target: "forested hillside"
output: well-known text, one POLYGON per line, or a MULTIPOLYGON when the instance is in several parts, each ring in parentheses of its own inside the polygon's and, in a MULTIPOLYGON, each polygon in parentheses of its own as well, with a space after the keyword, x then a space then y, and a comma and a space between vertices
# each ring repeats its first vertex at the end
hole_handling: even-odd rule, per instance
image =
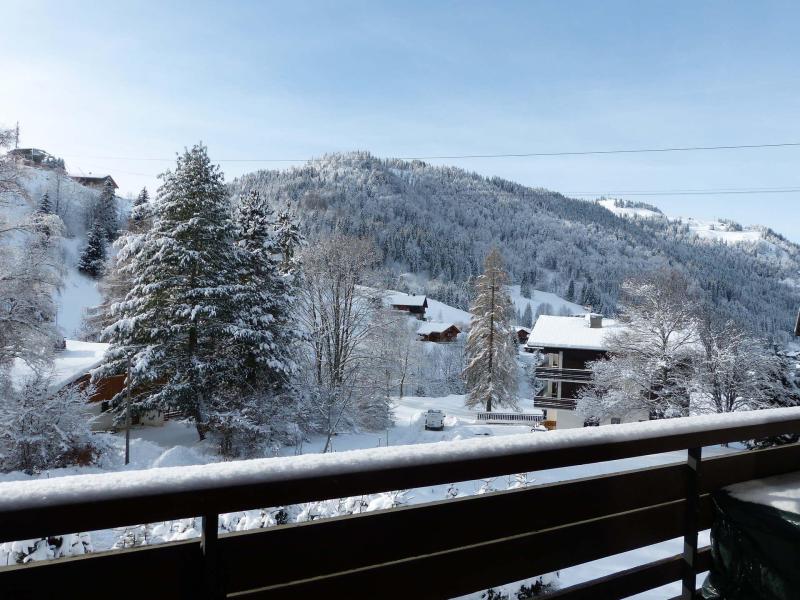
POLYGON ((385 160, 360 152, 330 155, 286 171, 258 171, 235 180, 232 185, 237 195, 256 189, 278 204, 292 204, 300 215, 307 236, 312 241, 333 231, 372 238, 381 251, 391 286, 402 289, 416 286, 444 302, 466 308, 469 296, 469 281, 480 272, 480 265, 492 245, 500 248, 514 282, 550 291, 612 316, 618 309, 619 286, 626 276, 643 273, 665 263, 683 269, 704 295, 723 313, 779 339, 788 335, 800 293, 800 247, 768 229, 763 230, 758 240, 733 244, 700 235, 688 224, 658 215, 648 218, 618 216, 600 204, 573 199, 552 191, 527 187, 497 178, 488 178, 453 167, 434 167, 418 161, 385 160), (411 272, 424 277, 401 277, 411 272))

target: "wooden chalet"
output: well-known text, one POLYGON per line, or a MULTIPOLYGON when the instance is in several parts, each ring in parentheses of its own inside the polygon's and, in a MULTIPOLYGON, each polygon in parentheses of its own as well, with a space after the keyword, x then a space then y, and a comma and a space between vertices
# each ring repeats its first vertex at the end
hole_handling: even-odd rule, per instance
MULTIPOLYGON (((547 422, 555 423, 558 428, 579 427, 584 425, 585 419, 575 411, 580 393, 592 380, 592 372, 587 363, 604 358, 607 353, 606 338, 610 333, 621 331, 621 325, 596 313, 579 316, 558 316, 540 315, 525 345, 525 352, 540 352, 544 360, 536 369, 536 378, 545 383, 544 389, 534 399, 534 405, 539 408, 547 409, 547 422)), ((646 420, 649 415, 637 413, 606 419, 611 423, 646 420)))
POLYGON ((115 190, 119 187, 110 175, 89 176, 79 175, 71 175, 70 178, 84 186, 96 189, 103 189, 107 183, 110 183, 115 190))
POLYGON ((425 320, 425 314, 428 304, 426 296, 412 294, 396 293, 389 297, 388 302, 392 309, 409 313, 410 314, 421 320, 425 320))
POLYGON ((417 331, 420 341, 440 343, 447 343, 455 341, 461 330, 455 324, 449 323, 440 323, 426 322, 421 324, 417 331))
POLYGON ((527 343, 529 337, 532 329, 520 326, 515 327, 517 341, 519 344, 523 344, 527 343))

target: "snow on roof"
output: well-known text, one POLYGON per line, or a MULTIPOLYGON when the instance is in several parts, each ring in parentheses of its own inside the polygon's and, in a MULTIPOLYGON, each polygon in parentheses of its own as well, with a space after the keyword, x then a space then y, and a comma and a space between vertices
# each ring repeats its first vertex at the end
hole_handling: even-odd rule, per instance
POLYGON ((417 306, 421 307, 425 303, 426 297, 425 295, 412 295, 401 293, 395 293, 390 295, 388 299, 390 305, 395 306, 417 306))
POLYGON ((726 490, 739 500, 772 507, 778 510, 800 515, 800 472, 793 473, 756 480, 749 481, 729 486, 726 490))
MULTIPOLYGON (((60 388, 76 380, 98 366, 101 362, 109 344, 66 340, 66 349, 55 353, 52 368, 53 382, 51 386, 55 389, 60 388)), ((34 373, 21 359, 16 359, 12 371, 12 381, 20 382, 34 373)))
POLYGON ((520 326, 516 326, 515 329, 516 332, 523 331, 530 333, 531 331, 531 329, 526 327, 520 326))
POLYGON ((389 468, 449 463, 454 460, 480 459, 608 443, 657 438, 667 435, 686 435, 717 428, 731 428, 782 421, 800 417, 800 407, 784 408, 658 420, 609 426, 556 430, 544 435, 523 434, 412 445, 375 448, 329 453, 224 462, 205 465, 153 468, 148 470, 102 473, 0 483, 0 512, 30 508, 42 509, 54 505, 88 501, 94 502, 126 497, 140 496, 178 491, 199 491, 224 485, 242 485, 278 482, 304 477, 334 476, 361 471, 374 472, 389 468))
POLYGON ((424 322, 420 324, 417 330, 417 334, 424 335, 428 335, 432 333, 441 333, 452 327, 455 327, 460 330, 455 324, 451 323, 424 322))
POLYGON ((592 329, 589 325, 588 315, 582 316, 562 316, 540 315, 537 320, 526 343, 528 347, 542 348, 546 347, 597 350, 607 350, 605 339, 611 333, 620 332, 623 328, 616 320, 603 318, 601 327, 592 329))

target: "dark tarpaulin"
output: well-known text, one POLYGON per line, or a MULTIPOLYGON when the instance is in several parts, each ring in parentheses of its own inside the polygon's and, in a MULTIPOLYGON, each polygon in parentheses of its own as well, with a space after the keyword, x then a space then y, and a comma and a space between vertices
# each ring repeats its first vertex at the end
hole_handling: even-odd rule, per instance
POLYGON ((708 600, 800 600, 800 515, 780 510, 772 507, 739 500, 723 490, 713 494, 715 517, 711 530, 713 567, 703 586, 702 597, 708 600))

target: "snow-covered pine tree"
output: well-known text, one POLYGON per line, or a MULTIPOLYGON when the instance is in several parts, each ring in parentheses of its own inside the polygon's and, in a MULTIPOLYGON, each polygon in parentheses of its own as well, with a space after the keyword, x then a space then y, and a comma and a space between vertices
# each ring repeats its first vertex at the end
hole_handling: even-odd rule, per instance
POLYGON ((53 210, 52 211, 52 206, 49 197, 49 195, 46 191, 43 195, 39 205, 37 211, 42 214, 52 214, 53 210))
POLYGON ((282 254, 277 244, 272 211, 257 191, 242 198, 234 217, 237 255, 233 259, 238 266, 235 293, 231 299, 236 309, 226 352, 232 356, 236 370, 228 385, 229 393, 219 395, 210 405, 210 425, 222 433, 222 450, 227 454, 246 452, 253 443, 268 443, 272 437, 270 427, 285 431, 290 419, 295 396, 290 388, 290 380, 297 367, 293 354, 297 344, 297 328, 292 326, 293 299, 291 279, 281 272, 282 254))
POLYGON ((238 313, 234 298, 240 289, 237 279, 238 253, 234 244, 228 192, 220 168, 210 163, 205 146, 200 143, 178 157, 176 168, 161 175, 163 182, 153 209, 153 225, 135 243, 119 249, 120 269, 131 277, 132 286, 125 299, 114 310, 118 320, 105 331, 112 345, 107 354, 105 363, 96 375, 125 372, 127 360, 132 360, 131 381, 135 410, 179 409, 195 421, 201 439, 207 430, 210 398, 236 375, 238 357, 227 349, 237 330, 238 313))
POLYGON ((149 192, 144 186, 133 202, 128 223, 128 231, 132 233, 140 233, 149 228, 150 212, 150 203, 149 192))
POLYGON ((520 286, 520 294, 525 298, 531 299, 531 289, 530 276, 527 271, 523 273, 520 286))
POLYGON ((467 363, 464 373, 469 394, 466 403, 468 407, 483 406, 487 412, 502 406, 516 409, 518 380, 517 348, 512 327, 512 303, 507 291, 508 276, 503 268, 502 257, 497 249, 493 249, 486 258, 483 273, 475 280, 476 295, 471 310, 473 317, 466 345, 467 363))
POLYGON ((297 251, 303 242, 303 237, 300 231, 298 221, 293 215, 288 207, 279 212, 274 226, 276 237, 275 241, 281 254, 281 268, 284 273, 296 272, 299 267, 298 262, 295 256, 297 251))
POLYGON ((533 315, 530 303, 527 303, 522 315, 521 324, 524 327, 531 328, 533 325, 533 315))
POLYGON ((575 299, 575 282, 571 279, 569 282, 568 287, 565 294, 565 299, 573 303, 575 299))
POLYGON ((114 188, 111 182, 107 181, 104 186, 98 199, 93 216, 93 222, 98 223, 107 241, 112 241, 118 236, 119 222, 118 213, 114 188))
POLYGON ((86 245, 81 254, 78 265, 78 270, 91 277, 98 278, 103 274, 105 266, 106 254, 106 241, 105 230, 96 220, 87 234, 86 245))
POLYGON ((113 245, 118 251, 117 255, 108 256, 103 269, 103 277, 98 283, 98 288, 102 296, 102 303, 88 309, 82 323, 81 338, 90 341, 101 341, 103 331, 117 320, 117 316, 113 314, 112 307, 123 301, 132 286, 132 275, 121 267, 123 257, 131 257, 142 236, 152 226, 151 206, 147 189, 143 188, 133 203, 127 224, 127 228, 122 231, 120 237, 115 240, 113 245))

